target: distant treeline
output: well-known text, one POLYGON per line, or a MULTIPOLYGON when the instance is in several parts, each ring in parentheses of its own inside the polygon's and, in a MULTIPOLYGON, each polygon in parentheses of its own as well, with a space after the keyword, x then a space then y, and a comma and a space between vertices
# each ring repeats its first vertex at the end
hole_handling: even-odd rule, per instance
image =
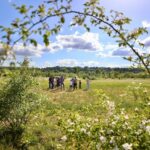
MULTIPOLYGON (((120 79, 125 78, 150 78, 150 75, 146 74, 147 73, 143 70, 138 68, 112 68, 106 67, 108 68, 102 67, 62 67, 56 66, 56 67, 38 68, 29 68, 29 70, 33 76, 37 77, 41 77, 58 76, 62 75, 65 77, 73 77, 77 76, 84 79, 87 77, 88 77, 92 80, 100 78, 112 78, 112 79, 116 78, 120 79)), ((6 76, 12 72, 17 71, 21 68, 17 67, 0 67, 0 75, 2 76, 6 76)))

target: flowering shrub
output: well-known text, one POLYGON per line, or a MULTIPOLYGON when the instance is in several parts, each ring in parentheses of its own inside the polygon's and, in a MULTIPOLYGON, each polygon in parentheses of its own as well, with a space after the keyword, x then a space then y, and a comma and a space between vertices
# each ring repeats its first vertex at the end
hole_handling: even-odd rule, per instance
POLYGON ((96 90, 95 93, 98 97, 98 101, 94 103, 91 107, 102 109, 106 110, 106 115, 102 118, 97 115, 95 118, 93 117, 86 118, 78 113, 70 113, 70 116, 64 115, 59 121, 59 125, 62 131, 63 135, 60 139, 62 147, 67 147, 67 149, 94 149, 98 150, 105 149, 115 149, 115 150, 119 149, 123 150, 142 149, 150 149, 150 120, 149 116, 150 112, 150 100, 145 88, 140 85, 138 87, 132 88, 132 92, 130 89, 130 96, 135 99, 136 95, 140 101, 142 101, 141 105, 142 109, 135 109, 132 114, 128 113, 125 108, 122 108, 118 105, 117 107, 115 104, 102 90, 96 90))

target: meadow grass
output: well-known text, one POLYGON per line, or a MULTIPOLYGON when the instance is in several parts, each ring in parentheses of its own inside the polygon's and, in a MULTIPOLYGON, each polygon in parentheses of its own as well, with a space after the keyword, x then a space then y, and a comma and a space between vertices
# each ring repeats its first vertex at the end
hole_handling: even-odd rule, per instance
POLYGON ((110 100, 115 102, 116 105, 120 105, 120 107, 125 108, 130 115, 134 114, 134 108, 142 109, 141 105, 141 101, 135 101, 134 98, 129 95, 125 95, 128 90, 128 86, 134 84, 134 86, 140 84, 148 90, 148 93, 150 93, 150 80, 148 79, 143 80, 139 79, 125 79, 121 80, 117 79, 105 79, 93 80, 90 82, 91 86, 89 91, 85 90, 86 86, 86 81, 82 79, 82 89, 78 89, 74 91, 69 91, 69 79, 65 79, 65 90, 61 90, 59 89, 52 91, 48 89, 48 78, 37 78, 38 83, 39 85, 37 90, 35 91, 42 95, 43 98, 41 102, 41 106, 36 113, 32 114, 30 122, 28 124, 27 129, 24 135, 23 140, 29 144, 29 149, 33 150, 36 149, 42 150, 55 149, 55 147, 59 147, 59 143, 61 143, 61 138, 63 135, 58 125, 59 123, 59 119, 62 118, 67 119, 73 113, 77 113, 86 118, 90 117, 97 118, 101 119, 106 117, 106 110, 101 107, 101 104, 98 103, 98 97, 95 93, 95 89, 96 90, 102 89, 108 96, 110 100))

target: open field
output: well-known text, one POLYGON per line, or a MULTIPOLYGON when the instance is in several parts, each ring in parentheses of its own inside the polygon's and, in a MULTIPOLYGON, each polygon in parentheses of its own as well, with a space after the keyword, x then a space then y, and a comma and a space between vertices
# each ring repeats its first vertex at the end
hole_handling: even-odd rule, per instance
MULTIPOLYGON (((116 109, 116 112, 119 112, 123 108, 126 114, 132 121, 135 116, 139 115, 139 120, 144 114, 146 118, 149 113, 146 108, 146 112, 147 113, 143 112, 143 107, 142 103, 146 103, 145 102, 144 96, 149 97, 150 95, 150 80, 143 80, 135 79, 137 80, 129 79, 124 80, 110 79, 105 79, 95 80, 91 81, 91 87, 89 91, 85 91, 85 82, 86 81, 82 80, 82 90, 68 91, 69 83, 69 79, 66 79, 65 83, 66 89, 64 90, 56 89, 58 90, 50 91, 48 88, 48 78, 37 78, 39 84, 38 89, 35 89, 35 92, 39 93, 42 97, 40 107, 31 117, 31 121, 29 122, 25 133, 23 139, 27 144, 28 142, 29 149, 33 150, 36 149, 40 150, 63 149, 72 149, 70 150, 79 149, 97 149, 87 143, 93 140, 87 139, 83 142, 78 145, 78 136, 81 136, 81 141, 85 138, 83 133, 78 133, 79 127, 81 131, 84 127, 83 123, 88 124, 93 123, 89 126, 94 126, 88 131, 90 132, 96 126, 101 125, 104 120, 114 118, 108 113, 112 109, 116 109), (70 123, 70 121, 74 128, 70 128, 66 123, 70 123), (107 105, 105 104, 109 101, 112 106, 107 105), (78 135, 74 133, 74 130, 77 130, 78 135), (139 114, 135 110, 136 108, 139 112, 139 114), (92 123, 91 119, 96 121, 92 123), (148 90, 143 92, 144 89, 148 90), (76 123, 76 126, 73 124, 76 123)), ((128 142, 128 138, 124 141, 128 142)), ((102 149, 107 149, 106 147, 102 149)))

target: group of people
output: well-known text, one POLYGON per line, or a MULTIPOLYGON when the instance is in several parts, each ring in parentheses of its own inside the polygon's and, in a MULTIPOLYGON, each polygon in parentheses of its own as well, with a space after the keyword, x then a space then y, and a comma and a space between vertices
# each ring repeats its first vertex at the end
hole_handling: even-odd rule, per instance
POLYGON ((62 76, 58 77, 54 77, 52 76, 50 77, 49 78, 49 89, 59 88, 59 86, 62 90, 63 89, 65 88, 64 81, 64 77, 62 76))
POLYGON ((81 89, 81 84, 82 84, 81 80, 78 81, 76 77, 72 78, 70 80, 70 90, 74 90, 78 88, 81 89))
MULTIPOLYGON (((61 90, 65 89, 64 78, 63 76, 58 77, 54 77, 53 76, 49 77, 49 89, 53 89, 58 88, 63 89, 61 90)), ((74 91, 72 90, 78 89, 82 89, 82 84, 81 80, 77 80, 77 78, 75 77, 73 78, 71 78, 70 81, 70 85, 69 90, 74 91)), ((90 87, 90 82, 88 78, 86 80, 86 89, 88 90, 90 87)))

